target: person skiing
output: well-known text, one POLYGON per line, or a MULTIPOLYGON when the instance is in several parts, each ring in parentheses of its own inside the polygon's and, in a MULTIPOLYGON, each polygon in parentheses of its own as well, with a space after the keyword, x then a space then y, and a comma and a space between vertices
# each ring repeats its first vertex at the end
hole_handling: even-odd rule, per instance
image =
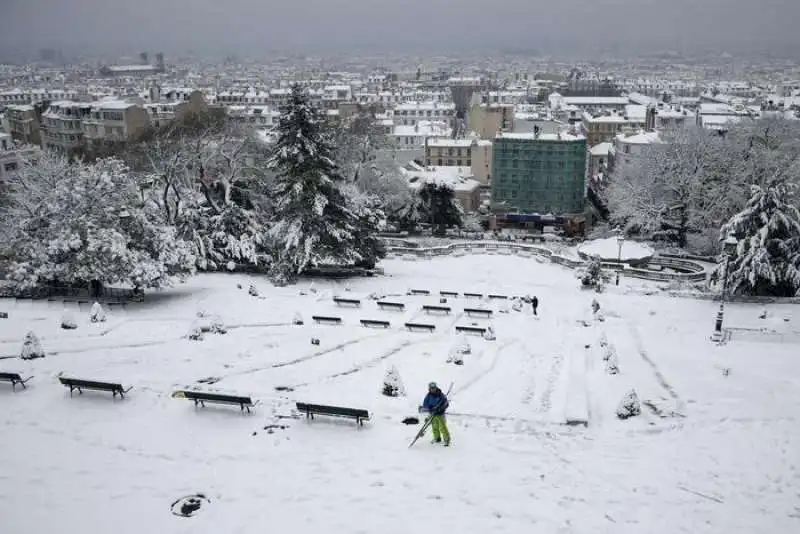
POLYGON ((536 317, 538 315, 537 313, 538 303, 539 305, 538 297, 534 296, 531 301, 533 313, 536 317))
POLYGON ((444 392, 441 391, 435 382, 430 382, 428 392, 424 399, 420 410, 430 413, 430 422, 434 438, 433 443, 440 443, 444 440, 444 446, 449 446, 450 442, 450 434, 446 422, 445 413, 449 405, 448 400, 444 392))

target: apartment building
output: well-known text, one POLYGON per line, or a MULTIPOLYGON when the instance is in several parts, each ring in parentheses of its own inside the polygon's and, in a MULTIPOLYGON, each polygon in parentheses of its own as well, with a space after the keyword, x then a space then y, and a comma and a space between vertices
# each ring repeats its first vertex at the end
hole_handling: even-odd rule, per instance
POLYGON ((500 104, 479 104, 471 106, 468 114, 467 125, 470 132, 474 132, 482 139, 493 139, 498 132, 510 132, 514 130, 515 118, 515 107, 512 105, 500 104))
POLYGON ((92 103, 90 114, 83 119, 82 127, 88 150, 97 150, 108 144, 134 139, 144 134, 150 125, 150 118, 147 111, 141 106, 129 102, 112 100, 92 103))
POLYGON ((65 100, 78 100, 80 97, 80 92, 76 90, 48 89, 23 89, 17 88, 11 90, 0 92, 0 107, 12 105, 31 105, 46 101, 65 100))
POLYGON ((6 108, 6 120, 8 124, 9 131, 14 141, 23 144, 41 145, 39 113, 35 107, 31 105, 11 105, 6 108))
POLYGON ((202 92, 197 90, 179 89, 169 89, 163 92, 159 86, 155 85, 150 88, 148 97, 149 103, 143 105, 149 115, 152 126, 158 128, 166 126, 175 120, 179 120, 192 113, 201 113, 208 110, 208 105, 202 92))
POLYGON ((81 154, 85 149, 85 141, 83 133, 82 121, 91 114, 92 104, 72 101, 58 101, 52 103, 42 115, 41 128, 41 146, 46 149, 68 155, 81 154))
POLYGON ((395 125, 414 126, 423 121, 429 122, 434 121, 444 122, 449 125, 455 117, 455 105, 451 103, 427 102, 410 102, 397 105, 393 111, 395 125))
POLYGON ((475 138, 469 139, 432 138, 427 140, 425 148, 425 167, 469 167, 473 178, 483 185, 489 185, 491 178, 492 142, 475 138))
POLYGON ((624 133, 629 133, 644 129, 650 130, 668 128, 683 125, 696 120, 695 114, 684 108, 675 108, 661 102, 654 105, 627 105, 623 111, 619 112, 613 111, 594 114, 587 112, 583 113, 583 121, 589 146, 594 146, 600 143, 612 143, 617 135, 624 133), (648 123, 648 114, 650 114, 650 120, 648 123))
POLYGON ((521 212, 559 215, 583 213, 584 209, 587 146, 585 137, 566 133, 552 134, 525 134, 503 133, 495 138, 493 147, 491 199, 493 206, 517 210, 521 212))
POLYGON ((0 133, 0 184, 3 184, 8 181, 9 175, 14 172, 19 168, 20 163, 17 150, 15 149, 11 135, 4 133, 0 133))
POLYGON ((434 137, 449 137, 452 133, 452 128, 446 123, 438 121, 432 121, 422 120, 413 125, 398 125, 395 120, 391 128, 392 130, 389 137, 395 147, 402 150, 409 149, 423 149, 427 138, 434 137))

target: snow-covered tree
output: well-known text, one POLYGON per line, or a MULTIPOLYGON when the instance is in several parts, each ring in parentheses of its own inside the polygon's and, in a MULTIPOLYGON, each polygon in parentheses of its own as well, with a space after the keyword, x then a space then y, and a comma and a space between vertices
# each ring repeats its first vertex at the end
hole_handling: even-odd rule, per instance
POLYGON ((419 190, 419 209, 424 221, 432 225, 436 234, 444 234, 447 227, 461 226, 463 221, 463 210, 455 197, 455 191, 451 186, 444 184, 425 183, 419 190))
POLYGON ((10 278, 24 288, 45 283, 58 283, 74 285, 124 283, 140 288, 165 286, 193 271, 194 258, 188 245, 176 237, 175 228, 159 223, 160 219, 147 201, 143 201, 139 190, 122 162, 113 159, 101 160, 94 164, 79 162, 71 164, 63 158, 45 153, 37 161, 24 164, 12 182, 12 204, 7 212, 10 228, 2 243, 4 252, 11 260, 10 278))
POLYGON ((718 267, 716 276, 726 276, 729 292, 753 295, 792 296, 800 295, 800 210, 786 199, 792 199, 799 185, 790 182, 786 175, 773 177, 769 183, 763 186, 753 184, 751 197, 744 209, 732 217, 719 231, 723 240, 731 236, 739 237, 736 248, 728 262, 723 261, 718 267))
POLYGON ((634 389, 630 389, 626 394, 621 401, 616 412, 619 419, 627 419, 631 417, 641 415, 641 406, 638 395, 634 389))
POLYGON ((274 193, 275 209, 275 222, 268 234, 275 246, 272 273, 277 282, 290 281, 309 267, 328 264, 350 266, 372 261, 360 244, 372 231, 369 227, 372 217, 367 215, 368 207, 355 205, 342 188, 344 180, 335 162, 331 143, 323 127, 319 111, 315 109, 301 88, 294 85, 287 110, 281 117, 278 126, 278 139, 269 165, 277 173, 274 193))
POLYGON ((29 331, 24 338, 20 356, 20 359, 27 360, 45 357, 45 353, 37 336, 33 331, 29 331))

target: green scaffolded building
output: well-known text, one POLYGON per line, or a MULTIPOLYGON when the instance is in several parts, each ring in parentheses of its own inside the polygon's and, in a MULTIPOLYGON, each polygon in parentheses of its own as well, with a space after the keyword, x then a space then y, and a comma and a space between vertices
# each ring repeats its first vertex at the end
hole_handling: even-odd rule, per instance
POLYGON ((500 133, 493 141, 491 200, 493 206, 502 206, 522 212, 559 215, 583 213, 584 208, 587 143, 584 137, 567 134, 500 133))

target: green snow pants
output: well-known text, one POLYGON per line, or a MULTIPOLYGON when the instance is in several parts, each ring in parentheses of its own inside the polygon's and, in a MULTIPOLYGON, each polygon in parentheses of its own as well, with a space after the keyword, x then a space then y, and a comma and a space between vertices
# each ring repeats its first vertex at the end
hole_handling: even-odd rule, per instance
POLYGON ((450 441, 450 434, 446 422, 445 415, 431 415, 431 426, 433 434, 434 440, 440 441, 442 438, 447 445, 450 441))

